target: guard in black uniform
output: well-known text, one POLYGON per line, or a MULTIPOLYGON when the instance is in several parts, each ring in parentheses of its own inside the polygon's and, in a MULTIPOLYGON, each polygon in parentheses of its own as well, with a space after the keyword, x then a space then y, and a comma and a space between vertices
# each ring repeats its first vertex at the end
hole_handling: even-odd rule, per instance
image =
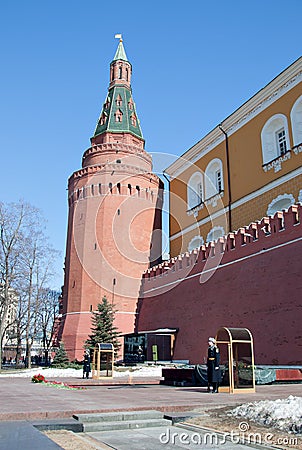
POLYGON ((83 366, 83 379, 85 376, 88 380, 89 376, 90 371, 91 373, 91 369, 90 362, 91 364, 90 356, 88 352, 87 351, 84 355, 83 366))
POLYGON ((219 368, 220 360, 220 355, 218 347, 216 346, 216 342, 214 338, 210 337, 208 340, 209 347, 208 348, 207 366, 208 388, 208 392, 218 393, 219 384, 221 375, 220 374, 220 366, 219 368), (211 385, 213 389, 211 392, 211 385))

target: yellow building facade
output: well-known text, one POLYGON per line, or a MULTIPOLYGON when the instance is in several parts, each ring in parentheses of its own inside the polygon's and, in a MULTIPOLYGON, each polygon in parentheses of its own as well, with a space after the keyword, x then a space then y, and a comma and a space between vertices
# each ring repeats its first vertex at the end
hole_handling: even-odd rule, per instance
POLYGON ((189 251, 239 228, 261 219, 266 216, 272 216, 277 211, 286 209, 293 204, 302 201, 302 56, 211 131, 164 171, 170 178, 170 257, 189 251))

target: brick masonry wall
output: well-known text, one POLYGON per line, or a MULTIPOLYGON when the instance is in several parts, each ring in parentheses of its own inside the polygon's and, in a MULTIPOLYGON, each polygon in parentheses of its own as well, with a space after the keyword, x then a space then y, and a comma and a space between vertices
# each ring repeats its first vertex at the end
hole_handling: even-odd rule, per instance
MULTIPOLYGON (((152 259, 156 262, 161 254, 161 235, 157 233, 155 227, 161 230, 161 195, 162 183, 154 174, 143 172, 133 167, 130 175, 122 164, 116 164, 114 172, 97 170, 91 174, 92 169, 88 167, 77 172, 78 179, 75 184, 75 176, 70 177, 69 192, 69 217, 66 256, 66 264, 61 323, 58 333, 59 338, 64 342, 69 358, 81 360, 83 353, 83 345, 91 331, 91 312, 96 310, 104 295, 115 305, 115 325, 121 333, 133 332, 142 273, 148 268, 152 259)), ((122 357, 122 350, 118 357, 122 357)))
MULTIPOLYGON (((280 195, 289 194, 293 195, 294 199, 298 201, 300 192, 302 188, 302 176, 300 175, 272 189, 265 192, 255 198, 243 203, 242 205, 236 207, 232 206, 232 229, 235 230, 244 225, 260 219, 266 215, 269 204, 280 195)), ((199 234, 206 241, 207 236, 213 226, 217 225, 214 221, 210 221, 199 227, 197 226, 192 230, 170 242, 170 251, 172 256, 178 255, 178 254, 187 250, 188 245, 192 238, 199 234)), ((225 221, 222 220, 217 224, 226 228, 228 227, 228 212, 225 217, 225 221)), ((199 217, 194 220, 198 221, 199 217)))
POLYGON ((301 272, 302 264, 302 205, 294 205, 285 213, 278 213, 272 218, 266 218, 249 226, 205 246, 200 251, 184 254, 146 272, 144 276, 142 290, 143 294, 138 306, 137 330, 149 330, 163 327, 178 328, 173 359, 178 360, 189 359, 192 364, 203 362, 206 356, 208 336, 214 335, 221 326, 248 328, 253 333, 256 364, 302 364, 302 334, 301 330, 302 308, 301 294, 302 286, 301 272))
POLYGON ((233 225, 233 229, 237 229, 244 224, 248 224, 253 221, 259 220, 266 215, 268 207, 272 200, 276 198, 280 195, 288 194, 292 194, 296 201, 298 201, 299 194, 302 187, 302 176, 299 176, 273 189, 268 191, 244 204, 238 207, 233 209, 232 213, 233 225))

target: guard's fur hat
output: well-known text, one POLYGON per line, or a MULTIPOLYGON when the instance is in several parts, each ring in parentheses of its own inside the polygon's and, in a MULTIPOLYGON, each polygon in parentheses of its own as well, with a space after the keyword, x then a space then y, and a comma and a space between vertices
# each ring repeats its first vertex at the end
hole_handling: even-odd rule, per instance
POLYGON ((215 345, 216 342, 215 338, 211 337, 209 337, 208 341, 211 342, 213 342, 215 345))

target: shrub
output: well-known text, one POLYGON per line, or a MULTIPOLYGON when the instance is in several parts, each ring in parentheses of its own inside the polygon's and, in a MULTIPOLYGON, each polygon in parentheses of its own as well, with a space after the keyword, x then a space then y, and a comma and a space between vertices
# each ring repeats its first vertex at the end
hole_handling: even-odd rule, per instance
POLYGON ((63 342, 61 342, 60 345, 61 346, 57 349, 56 354, 53 361, 51 365, 52 367, 61 368, 67 368, 69 365, 69 360, 63 342))

